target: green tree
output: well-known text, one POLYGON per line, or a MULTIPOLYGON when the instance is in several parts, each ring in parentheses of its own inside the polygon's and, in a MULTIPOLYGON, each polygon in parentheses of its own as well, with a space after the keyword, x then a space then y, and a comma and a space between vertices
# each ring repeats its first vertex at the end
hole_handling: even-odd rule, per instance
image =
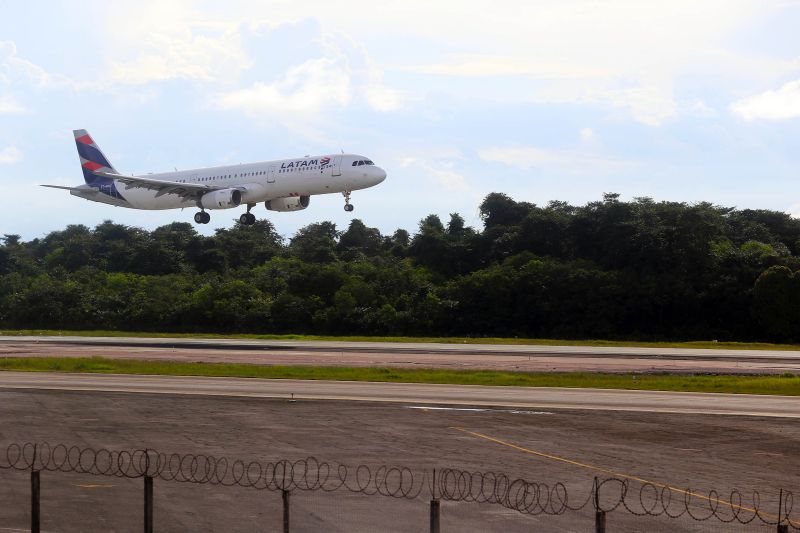
POLYGON ((291 240, 290 247, 291 252, 303 261, 315 263, 328 263, 338 260, 335 252, 337 242, 340 232, 337 231, 334 222, 324 222, 311 224, 300 229, 291 240))
POLYGON ((800 276, 784 266, 773 266, 760 275, 754 287, 753 313, 769 335, 780 340, 795 340, 800 338, 800 276))
POLYGON ((383 237, 378 229, 368 227, 359 219, 353 219, 350 224, 347 230, 340 236, 337 248, 340 256, 346 260, 356 260, 365 257, 373 257, 381 253, 383 242, 383 237))

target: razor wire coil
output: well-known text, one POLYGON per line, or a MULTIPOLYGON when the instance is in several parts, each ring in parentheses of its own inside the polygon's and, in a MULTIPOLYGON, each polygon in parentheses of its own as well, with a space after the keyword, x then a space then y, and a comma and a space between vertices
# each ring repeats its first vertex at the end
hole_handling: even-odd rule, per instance
POLYGON ((201 484, 272 491, 304 491, 345 492, 411 500, 423 498, 446 501, 496 505, 528 515, 560 515, 589 508, 607 513, 621 510, 638 517, 688 518, 701 522, 714 520, 725 523, 776 525, 783 524, 800 532, 800 518, 793 518, 793 493, 782 489, 776 513, 768 511, 757 491, 747 494, 735 489, 724 498, 714 489, 703 492, 617 477, 595 479, 590 490, 571 493, 564 482, 547 483, 527 480, 500 472, 480 472, 450 468, 421 471, 394 465, 348 465, 318 460, 314 457, 292 460, 265 461, 234 459, 201 454, 164 453, 151 449, 118 450, 98 449, 74 445, 26 442, 9 444, 0 449, 0 470, 60 472, 133 479, 148 477, 170 482, 201 484))

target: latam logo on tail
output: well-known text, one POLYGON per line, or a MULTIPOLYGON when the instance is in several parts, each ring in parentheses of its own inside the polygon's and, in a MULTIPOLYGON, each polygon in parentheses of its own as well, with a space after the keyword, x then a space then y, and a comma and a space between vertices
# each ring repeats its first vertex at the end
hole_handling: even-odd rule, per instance
POLYGON ((350 201, 352 191, 369 188, 384 181, 387 173, 368 158, 354 154, 298 158, 133 176, 125 176, 116 170, 86 130, 74 130, 74 136, 85 183, 77 186, 42 185, 51 188, 67 190, 73 195, 88 200, 128 208, 154 210, 195 207, 200 210, 193 216, 196 223, 205 224, 211 220, 207 210, 235 208, 244 205, 247 209, 239 218, 239 224, 252 225, 256 219, 250 210, 262 201, 270 211, 295 211, 307 208, 312 195, 340 193, 345 197, 345 211, 352 212, 353 206, 350 201))

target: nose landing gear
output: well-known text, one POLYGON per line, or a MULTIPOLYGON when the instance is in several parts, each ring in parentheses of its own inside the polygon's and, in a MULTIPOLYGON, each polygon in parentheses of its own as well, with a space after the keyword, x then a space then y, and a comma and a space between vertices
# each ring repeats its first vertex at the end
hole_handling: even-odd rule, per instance
POLYGON ((210 216, 207 212, 203 211, 200 211, 194 215, 194 221, 199 224, 207 224, 210 220, 210 216))
POLYGON ((239 218, 239 222, 243 225, 248 226, 255 224, 256 219, 255 215, 249 211, 256 205, 254 204, 247 204, 247 212, 242 214, 239 218))
POLYGON ((351 191, 346 191, 342 193, 345 198, 345 203, 344 210, 347 212, 351 212, 354 210, 354 206, 350 203, 351 191))

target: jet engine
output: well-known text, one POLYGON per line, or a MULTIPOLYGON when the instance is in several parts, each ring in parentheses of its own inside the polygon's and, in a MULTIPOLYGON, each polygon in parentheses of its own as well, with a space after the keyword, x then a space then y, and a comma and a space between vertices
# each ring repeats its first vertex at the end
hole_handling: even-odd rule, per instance
POLYGON ((236 207, 240 205, 242 199, 241 192, 236 189, 223 189, 206 193, 201 197, 200 202, 201 207, 207 209, 223 209, 236 207))
POLYGON ((267 210, 276 211, 295 211, 307 208, 310 202, 310 196, 301 196, 297 197, 288 197, 265 201, 265 206, 267 210))

